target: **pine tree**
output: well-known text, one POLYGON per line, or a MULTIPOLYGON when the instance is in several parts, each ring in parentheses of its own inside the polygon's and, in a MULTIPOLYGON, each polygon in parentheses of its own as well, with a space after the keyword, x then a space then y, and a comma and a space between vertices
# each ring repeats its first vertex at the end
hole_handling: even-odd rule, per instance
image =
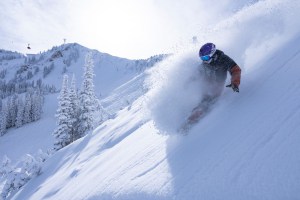
POLYGON ((79 133, 83 136, 88 132, 86 131, 92 130, 94 125, 94 112, 96 111, 97 105, 97 101, 94 90, 93 78, 95 75, 93 71, 94 63, 93 65, 92 53, 89 53, 86 55, 84 68, 83 81, 82 86, 79 98, 80 100, 80 114, 79 119, 80 123, 79 128, 79 133))
POLYGON ((11 160, 5 155, 3 158, 3 159, 0 170, 0 175, 4 177, 6 177, 7 174, 11 173, 13 169, 11 165, 11 160))
POLYGON ((20 172, 13 171, 11 172, 10 173, 5 176, 7 176, 6 181, 2 189, 1 195, 2 199, 7 199, 7 198, 9 194, 17 189, 17 185, 20 185, 16 181, 20 179, 18 178, 20 174, 20 172))
POLYGON ((17 105, 18 95, 14 94, 10 101, 11 101, 9 110, 11 119, 10 118, 11 122, 11 126, 9 127, 14 127, 16 123, 17 109, 17 105))
POLYGON ((70 92, 70 103, 72 112, 71 115, 71 124, 72 122, 71 131, 71 140, 72 142, 80 138, 79 131, 78 133, 79 119, 79 101, 76 86, 76 82, 75 75, 73 74, 71 83, 70 92))
POLYGON ((68 76, 64 74, 62 88, 60 93, 57 112, 56 116, 57 120, 57 124, 58 126, 55 130, 53 134, 55 138, 54 149, 58 150, 64 147, 70 143, 71 143, 71 139, 70 135, 71 131, 71 126, 72 124, 70 120, 71 120, 71 108, 69 95, 68 84, 68 76))
POLYGON ((19 97, 18 102, 17 111, 18 109, 16 120, 16 127, 18 128, 22 126, 23 125, 24 115, 24 105, 23 101, 21 97, 19 97))
POLYGON ((12 114, 11 109, 12 111, 12 107, 11 103, 12 103, 11 99, 12 99, 11 97, 7 97, 6 103, 7 111, 6 124, 6 128, 8 128, 12 127, 12 114))
POLYGON ((11 167, 10 162, 10 161, 6 156, 4 159, 2 165, 2 170, 0 170, 5 176, 6 181, 5 182, 4 186, 3 186, 0 198, 5 199, 12 194, 16 192, 22 187, 32 178, 41 174, 42 164, 45 160, 41 160, 38 158, 36 158, 29 154, 26 155, 26 156, 19 165, 22 167, 18 168, 14 167, 16 168, 11 167))
POLYGON ((33 94, 32 101, 33 102, 32 105, 33 121, 36 121, 40 119, 41 118, 42 110, 42 104, 43 98, 40 91, 38 90, 33 94))
POLYGON ((23 173, 26 173, 29 177, 30 180, 33 177, 37 176, 41 174, 41 162, 39 162, 36 158, 29 154, 26 154, 25 159, 24 157, 22 169, 23 173))
POLYGON ((2 109, 0 113, 0 136, 3 136, 6 132, 7 126, 7 122, 8 112, 7 107, 8 106, 4 105, 3 104, 2 109))
POLYGON ((31 122, 31 110, 32 104, 31 97, 30 93, 27 92, 25 96, 25 100, 24 115, 24 124, 27 123, 31 122))

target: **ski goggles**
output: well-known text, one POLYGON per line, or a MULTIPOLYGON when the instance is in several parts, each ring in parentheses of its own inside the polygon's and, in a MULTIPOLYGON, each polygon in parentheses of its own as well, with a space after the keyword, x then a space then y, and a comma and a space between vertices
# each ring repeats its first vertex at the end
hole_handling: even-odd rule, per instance
POLYGON ((210 55, 207 55, 199 57, 202 59, 200 60, 206 61, 210 60, 212 57, 210 55))

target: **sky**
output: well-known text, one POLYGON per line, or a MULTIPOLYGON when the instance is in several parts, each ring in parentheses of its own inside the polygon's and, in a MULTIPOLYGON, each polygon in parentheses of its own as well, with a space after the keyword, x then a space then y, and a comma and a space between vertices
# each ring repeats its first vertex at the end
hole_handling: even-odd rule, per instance
POLYGON ((63 44, 64 42, 71 43, 75 42, 87 47, 117 56, 134 59, 145 58, 158 54, 172 52, 181 47, 183 43, 191 42, 193 36, 197 36, 200 32, 217 23, 224 17, 232 14, 252 0, 241 0, 238 4, 232 0, 225 0, 221 2, 217 0, 206 1, 200 0, 166 0, 162 1, 156 0, 53 0, 6 0, 0 2, 0 48, 25 53, 38 53, 41 51, 45 51, 55 46, 63 44), (27 49, 28 44, 30 44, 31 50, 27 49))

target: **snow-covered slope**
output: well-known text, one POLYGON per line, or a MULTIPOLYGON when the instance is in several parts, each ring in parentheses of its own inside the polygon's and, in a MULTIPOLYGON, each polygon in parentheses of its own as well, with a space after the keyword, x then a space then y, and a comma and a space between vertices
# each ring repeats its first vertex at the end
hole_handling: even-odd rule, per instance
POLYGON ((221 47, 239 63, 243 70, 241 92, 237 94, 227 89, 208 115, 195 126, 187 136, 178 135, 175 131, 189 111, 201 97, 195 90, 201 91, 197 77, 197 68, 199 61, 197 57, 197 47, 188 52, 173 56, 142 75, 136 77, 113 92, 104 102, 118 98, 122 91, 126 92, 125 96, 131 99, 126 107, 118 112, 115 117, 98 127, 90 134, 56 153, 46 162, 41 175, 33 179, 23 188, 12 199, 127 199, 262 199, 299 199, 300 177, 299 169, 300 163, 300 123, 300 81, 299 77, 300 69, 300 29, 297 11, 300 7, 299 2, 291 0, 287 2, 273 1, 260 1, 241 10, 234 16, 220 23, 210 35, 202 38, 200 43, 209 39, 218 41, 221 47), (144 89, 141 89, 141 76, 148 78, 144 89), (146 105, 152 109, 145 109, 146 105), (225 26, 226 31, 221 32, 225 26))
MULTIPOLYGON (((93 54, 95 77, 94 81, 96 93, 99 99, 103 99, 103 105, 109 115, 114 115, 116 111, 123 108, 136 99, 132 96, 122 95, 124 92, 119 92, 117 97, 113 98, 105 98, 114 90, 118 88, 122 85, 130 84, 131 80, 142 73, 146 69, 152 67, 155 63, 160 61, 166 57, 166 55, 158 55, 147 59, 133 60, 112 56, 108 54, 99 52, 95 50, 91 50, 75 43, 76 44, 66 44, 58 47, 54 47, 50 50, 39 54, 24 55, 14 52, 0 50, 0 74, 2 71, 6 73, 0 80, 7 83, 11 81, 17 82, 15 78, 21 79, 27 77, 28 73, 32 73, 32 77, 26 81, 31 82, 35 82, 41 78, 44 85, 54 86, 58 91, 62 83, 63 71, 71 77, 75 75, 79 91, 82 82, 83 66, 85 62, 85 57, 88 52, 92 52, 93 54), (53 65, 53 69, 48 74, 44 75, 44 69, 53 65)), ((53 132, 56 126, 55 113, 58 105, 57 101, 58 93, 45 95, 45 102, 43 110, 42 119, 34 123, 27 124, 19 128, 10 128, 5 136, 0 137, 0 159, 7 155, 14 163, 21 159, 26 153, 35 154, 40 148, 44 151, 53 147, 53 132)), ((143 91, 143 85, 141 84, 139 88, 134 88, 135 92, 143 91)), ((140 76, 141 83, 146 76, 140 76)), ((113 95, 117 94, 115 91, 113 95)))
MULTIPOLYGON (((139 199, 277 199, 299 199, 299 168, 300 158, 299 147, 300 137, 299 133, 300 105, 299 99, 300 91, 300 81, 299 76, 300 48, 295 46, 289 49, 293 54, 287 54, 283 61, 280 56, 285 52, 279 51, 274 54, 274 59, 269 60, 267 66, 261 69, 258 76, 253 80, 252 76, 254 72, 244 75, 244 85, 240 94, 233 94, 227 90, 211 113, 196 126, 188 136, 173 136, 161 134, 147 114, 141 111, 141 105, 143 105, 144 97, 134 102, 131 108, 120 111, 115 119, 108 122, 99 127, 91 134, 55 154, 46 164, 43 170, 43 174, 33 180, 17 195, 15 199, 139 199)), ((299 38, 288 44, 299 43, 299 38)))

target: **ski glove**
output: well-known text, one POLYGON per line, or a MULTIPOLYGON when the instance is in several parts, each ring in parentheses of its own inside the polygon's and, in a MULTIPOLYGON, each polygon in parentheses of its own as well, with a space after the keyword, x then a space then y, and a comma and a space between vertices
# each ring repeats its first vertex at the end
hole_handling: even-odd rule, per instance
POLYGON ((231 84, 233 84, 238 87, 240 84, 241 74, 241 70, 239 66, 237 65, 235 66, 230 69, 231 79, 231 84))
POLYGON ((239 87, 241 76, 241 70, 239 66, 237 65, 233 67, 232 67, 230 71, 231 77, 231 84, 230 84, 225 87, 230 87, 232 88, 234 92, 239 92, 239 87))
POLYGON ((239 92, 239 87, 237 85, 233 84, 230 84, 225 87, 231 87, 232 88, 234 92, 239 92))

